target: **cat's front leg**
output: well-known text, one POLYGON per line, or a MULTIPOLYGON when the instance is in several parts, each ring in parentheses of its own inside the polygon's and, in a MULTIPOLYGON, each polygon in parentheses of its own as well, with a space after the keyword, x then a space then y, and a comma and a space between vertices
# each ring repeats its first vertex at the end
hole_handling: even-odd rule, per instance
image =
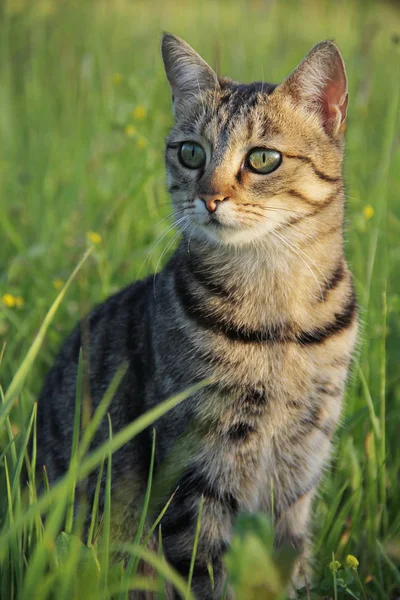
POLYGON ((299 555, 293 575, 295 587, 304 587, 306 583, 306 577, 309 570, 310 548, 309 536, 312 502, 324 468, 329 460, 331 442, 334 426, 331 418, 325 417, 325 412, 320 407, 318 411, 307 417, 303 415, 292 428, 284 435, 277 435, 273 441, 272 461, 273 465, 271 482, 269 510, 274 516, 276 543, 279 546, 287 545, 296 549, 299 555))
MULTIPOLYGON (((191 585, 192 592, 197 600, 218 600, 221 596, 224 587, 225 577, 222 561, 222 557, 228 547, 217 533, 217 529, 214 519, 206 518, 202 522, 202 532, 199 541, 191 585)), ((192 527, 182 531, 177 531, 163 538, 163 551, 168 561, 180 574, 184 580, 188 580, 193 551, 194 533, 192 527)), ((175 592, 174 599, 178 600, 181 596, 175 592)), ((178 514, 176 524, 178 530, 180 526, 178 514)))
POLYGON ((289 546, 294 548, 299 553, 295 563, 292 576, 292 581, 294 589, 299 589, 306 586, 308 582, 310 568, 309 561, 311 556, 309 534, 309 523, 311 515, 311 510, 313 498, 315 494, 315 487, 308 491, 299 497, 278 516, 275 522, 275 538, 277 546, 289 546))
MULTIPOLYGON (((200 505, 203 501, 201 523, 191 588, 197 600, 218 600, 221 596, 224 588, 226 576, 223 564, 222 558, 228 547, 232 529, 232 525, 237 509, 237 503, 231 494, 219 489, 217 483, 211 483, 200 469, 190 468, 179 480, 174 498, 161 522, 163 551, 169 563, 187 580, 189 575, 199 515, 200 505)), ((176 593, 175 597, 180 598, 176 593)))

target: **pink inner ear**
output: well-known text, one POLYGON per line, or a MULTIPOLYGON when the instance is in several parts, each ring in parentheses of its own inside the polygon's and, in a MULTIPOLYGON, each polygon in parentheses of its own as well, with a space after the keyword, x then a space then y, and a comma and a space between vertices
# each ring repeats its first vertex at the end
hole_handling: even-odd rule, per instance
POLYGON ((326 82, 322 90, 322 101, 324 121, 324 127, 330 129, 333 121, 335 123, 339 120, 338 126, 345 120, 348 101, 347 86, 343 65, 339 61, 335 61, 335 63, 330 74, 330 78, 326 82))

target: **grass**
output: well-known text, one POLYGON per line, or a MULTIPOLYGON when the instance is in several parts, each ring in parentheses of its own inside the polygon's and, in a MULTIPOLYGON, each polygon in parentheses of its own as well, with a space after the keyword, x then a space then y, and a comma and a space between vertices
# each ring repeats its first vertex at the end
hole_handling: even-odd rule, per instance
MULTIPOLYGON (((138 538, 124 551, 132 557, 127 568, 112 561, 109 538, 110 494, 106 487, 106 514, 93 517, 88 546, 79 542, 81 514, 72 522, 70 509, 75 483, 101 464, 110 482, 110 454, 184 396, 173 399, 115 436, 93 455, 85 453, 100 417, 106 412, 112 388, 76 443, 67 478, 37 497, 34 471, 35 453, 27 452, 30 435, 35 442, 36 399, 44 377, 61 342, 74 323, 95 304, 134 279, 161 268, 175 243, 174 233, 168 230, 168 200, 164 184, 163 140, 171 122, 170 97, 159 54, 160 31, 169 30, 187 39, 219 71, 239 80, 281 80, 318 40, 335 37, 343 53, 348 70, 350 96, 345 173, 347 192, 346 252, 353 272, 361 308, 362 332, 348 387, 342 425, 339 430, 332 465, 323 482, 314 512, 315 579, 311 597, 394 599, 400 594, 400 447, 398 437, 400 422, 400 279, 400 44, 400 10, 394 2, 249 1, 181 3, 119 0, 105 1, 7 0, 0 4, 0 314, 2 403, 0 407, 0 594, 1 598, 71 598, 126 597, 125 590, 135 584, 152 590, 163 578, 172 581, 184 598, 191 598, 189 587, 161 558, 145 549, 138 538), (151 582, 137 572, 138 557, 146 557, 160 576, 151 582), (346 562, 349 553, 360 561, 356 570, 346 562)), ((240 518, 227 560, 228 570, 239 599, 281 598, 284 577, 273 553, 269 525, 261 515, 240 518)))

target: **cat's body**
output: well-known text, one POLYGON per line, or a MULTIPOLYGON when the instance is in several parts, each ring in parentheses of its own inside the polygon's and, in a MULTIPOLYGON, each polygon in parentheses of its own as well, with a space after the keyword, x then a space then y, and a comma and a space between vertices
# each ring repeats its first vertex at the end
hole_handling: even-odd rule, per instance
MULTIPOLYGON (((234 516, 241 511, 274 511, 278 542, 288 542, 300 549, 306 544, 311 502, 330 449, 333 432, 338 421, 347 372, 357 330, 356 303, 350 275, 343 254, 343 222, 344 196, 341 174, 343 151, 343 128, 347 98, 344 70, 338 50, 330 41, 318 45, 281 87, 264 84, 241 85, 216 77, 208 65, 183 42, 167 34, 163 43, 163 56, 174 97, 176 123, 167 141, 168 182, 177 218, 183 230, 183 240, 165 269, 154 278, 133 284, 95 309, 87 321, 90 345, 90 390, 94 406, 98 403, 119 366, 126 361, 129 368, 109 410, 115 432, 158 403, 208 376, 212 382, 157 421, 155 479, 163 500, 178 488, 163 521, 163 549, 169 561, 187 576, 199 503, 204 494, 202 527, 193 587, 199 599, 211 598, 207 562, 213 565, 217 598, 224 582, 221 558, 228 545, 234 516), (249 164, 253 148, 271 153, 256 155, 256 168, 265 168, 265 161, 271 160, 273 168, 263 175, 249 164)), ((65 345, 48 378, 39 403, 39 455, 52 480, 68 468, 73 421, 78 354, 83 341, 77 328, 65 345)), ((144 494, 151 451, 151 435, 146 431, 118 452, 113 460, 114 489, 124 488, 124 497, 133 508, 144 494)), ((96 444, 108 437, 108 426, 105 422, 96 437, 96 444)), ((125 536, 135 529, 128 516, 123 526, 125 536)))

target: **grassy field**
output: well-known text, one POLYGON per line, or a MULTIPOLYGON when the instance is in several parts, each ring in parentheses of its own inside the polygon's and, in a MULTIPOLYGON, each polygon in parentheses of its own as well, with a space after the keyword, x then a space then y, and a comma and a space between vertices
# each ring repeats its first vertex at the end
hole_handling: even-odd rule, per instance
MULTIPOLYGON (((68 478, 37 501, 32 461, 25 452, 35 421, 34 402, 58 347, 75 322, 95 304, 134 279, 161 268, 173 248, 163 158, 164 137, 171 123, 170 96, 159 53, 160 32, 167 29, 189 41, 220 72, 239 80, 280 81, 318 40, 335 37, 347 65, 350 97, 345 172, 347 187, 346 245, 361 307, 362 329, 346 397, 346 404, 330 471, 326 474, 314 511, 315 576, 311 598, 395 599, 400 597, 400 127, 400 8, 393 2, 233 0, 229 2, 35 0, 5 0, 0 3, 0 342, 2 399, 0 410, 0 591, 1 599, 125 597, 123 590, 132 585, 152 585, 136 577, 137 557, 146 551, 134 545, 130 567, 112 566, 108 536, 110 505, 107 501, 99 536, 95 514, 91 540, 86 547, 78 541, 79 523, 72 526, 69 506, 75 481, 100 463, 111 473, 110 451, 125 440, 117 436, 95 457, 83 459, 90 432, 76 451, 68 478), (67 290, 62 287, 89 247, 94 247, 67 290), (333 555, 342 567, 330 565, 333 555), (57 306, 45 317, 57 297, 57 306), (29 483, 19 474, 25 469, 29 483), (48 515, 44 526, 39 514, 48 515), (66 533, 57 537, 60 526, 66 533)), ((261 517, 241 520, 227 564, 239 600, 284 598, 267 525, 261 517)), ((173 578, 183 597, 191 598, 184 585, 158 557, 151 558, 161 576, 173 578)), ((126 432, 126 440, 157 417, 150 415, 126 432)))

